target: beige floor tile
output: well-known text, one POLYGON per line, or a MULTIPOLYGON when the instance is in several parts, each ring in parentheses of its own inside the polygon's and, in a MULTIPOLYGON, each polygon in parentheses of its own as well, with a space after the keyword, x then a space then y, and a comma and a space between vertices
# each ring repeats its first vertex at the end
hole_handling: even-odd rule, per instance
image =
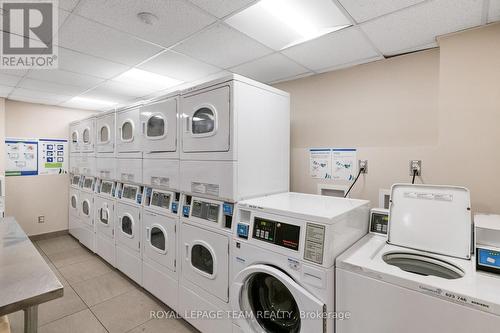
POLYGON ((38 331, 40 333, 103 333, 107 332, 91 312, 91 311, 87 309, 77 313, 67 316, 56 321, 50 323, 46 325, 41 326, 38 331))
POLYGON ((78 241, 69 235, 68 235, 47 239, 40 240, 35 242, 38 247, 47 255, 48 255, 60 252, 64 252, 68 250, 76 248, 81 247, 78 241))
POLYGON ((183 320, 171 319, 152 319, 147 322, 135 328, 127 333, 155 333, 159 332, 178 333, 195 333, 200 332, 183 320))
POLYGON ((85 261, 96 256, 90 252, 82 247, 70 249, 64 252, 59 252, 47 255, 53 264, 58 269, 66 265, 69 265, 85 261))
POLYGON ((150 311, 160 311, 162 308, 157 302, 140 290, 133 290, 122 295, 116 297, 110 300, 99 304, 90 309, 110 333, 119 332, 125 332, 146 322, 151 319, 150 315, 150 311))
POLYGON ((88 306, 92 306, 107 300, 111 298, 122 294, 135 288, 133 284, 113 270, 112 272, 84 281, 78 282, 73 284, 73 287, 77 293, 88 306))
POLYGON ((111 268, 100 259, 98 257, 94 257, 88 260, 70 265, 67 265, 60 268, 59 271, 70 284, 73 284, 78 282, 83 281, 111 272, 111 268))
POLYGON ((38 316, 39 326, 46 324, 66 316, 80 311, 88 307, 85 304, 70 286, 64 287, 64 296, 60 298, 41 304, 38 309, 38 316))

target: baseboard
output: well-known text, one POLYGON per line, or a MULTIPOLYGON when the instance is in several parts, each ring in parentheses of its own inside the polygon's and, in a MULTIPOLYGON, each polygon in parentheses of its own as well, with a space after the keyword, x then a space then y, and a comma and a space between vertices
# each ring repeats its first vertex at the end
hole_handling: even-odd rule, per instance
POLYGON ((68 230, 62 230, 58 231, 34 235, 29 236, 29 239, 32 241, 37 241, 45 239, 53 238, 66 235, 68 234, 68 230))

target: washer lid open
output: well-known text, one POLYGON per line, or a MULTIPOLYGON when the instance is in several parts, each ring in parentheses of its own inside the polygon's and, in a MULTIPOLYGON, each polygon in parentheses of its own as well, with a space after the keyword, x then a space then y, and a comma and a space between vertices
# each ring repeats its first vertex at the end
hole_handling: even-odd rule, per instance
POLYGON ((470 205, 470 193, 466 188, 450 186, 396 184, 392 187, 389 223, 388 243, 399 246, 461 258, 469 259, 471 254, 472 233, 472 223, 470 205))

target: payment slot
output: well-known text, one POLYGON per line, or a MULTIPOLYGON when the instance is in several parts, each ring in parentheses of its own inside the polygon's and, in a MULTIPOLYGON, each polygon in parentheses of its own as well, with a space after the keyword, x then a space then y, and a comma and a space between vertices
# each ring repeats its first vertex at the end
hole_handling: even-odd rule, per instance
POLYGON ((173 214, 177 215, 179 210, 180 192, 175 192, 156 189, 150 187, 146 187, 145 190, 144 206, 152 208, 159 209, 163 211, 169 211, 173 214))
POLYGON ((479 214, 474 217, 475 229, 475 244, 476 266, 476 270, 499 274, 500 274, 500 215, 487 215, 479 214))
POLYGON ((389 210, 381 208, 372 208, 370 211, 370 217, 369 232, 373 234, 384 235, 382 236, 387 236, 389 221, 389 210))

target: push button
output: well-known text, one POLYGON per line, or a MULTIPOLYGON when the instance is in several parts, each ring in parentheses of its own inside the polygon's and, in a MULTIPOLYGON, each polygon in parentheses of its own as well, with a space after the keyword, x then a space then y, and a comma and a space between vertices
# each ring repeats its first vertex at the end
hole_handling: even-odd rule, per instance
POLYGON ((178 204, 177 202, 173 202, 172 205, 172 212, 175 214, 179 213, 178 212, 178 204))
POLYGON ((189 217, 190 210, 190 206, 183 206, 183 216, 185 217, 189 217))
POLYGON ((238 237, 246 239, 248 239, 249 227, 249 225, 241 223, 240 222, 237 226, 237 233, 238 237))

